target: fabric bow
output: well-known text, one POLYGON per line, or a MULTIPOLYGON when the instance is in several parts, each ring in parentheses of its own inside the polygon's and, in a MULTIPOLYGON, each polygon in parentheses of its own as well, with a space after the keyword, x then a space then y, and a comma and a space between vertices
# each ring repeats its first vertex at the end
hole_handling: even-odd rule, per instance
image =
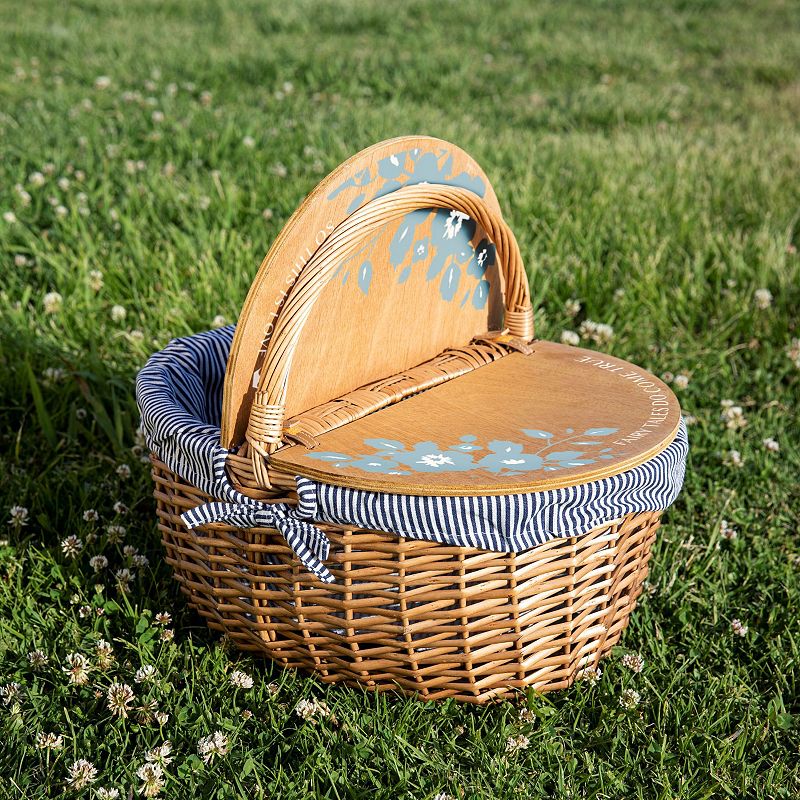
POLYGON ((263 503, 242 495, 240 502, 210 502, 196 507, 182 514, 181 518, 189 530, 211 523, 221 523, 240 528, 256 527, 277 529, 284 537, 289 546, 308 570, 326 584, 336 580, 323 563, 329 556, 330 542, 322 531, 302 517, 312 517, 307 500, 301 492, 300 497, 301 502, 297 508, 283 503, 263 503))

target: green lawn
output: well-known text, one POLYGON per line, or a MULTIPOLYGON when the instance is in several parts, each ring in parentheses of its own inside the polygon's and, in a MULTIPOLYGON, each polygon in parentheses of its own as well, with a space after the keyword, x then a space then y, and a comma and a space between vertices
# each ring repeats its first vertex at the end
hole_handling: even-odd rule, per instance
POLYGON ((697 798, 800 797, 800 436, 800 230, 800 6, 792 2, 416 2, 53 2, 0 0, 0 589, 0 797, 83 797, 138 796, 146 751, 171 741, 164 798, 697 798), (233 322, 263 254, 297 204, 322 176, 351 154, 375 141, 414 131, 447 138, 473 154, 489 174, 529 267, 540 336, 555 339, 588 319, 614 326, 608 350, 661 374, 685 375, 675 389, 692 422, 689 477, 657 543, 649 584, 627 634, 597 683, 485 708, 423 703, 322 684, 228 650, 185 605, 162 562, 147 467, 137 441, 133 379, 147 355, 175 336, 208 329, 218 314, 233 322), (105 693, 113 682, 132 686, 138 711, 124 719, 109 712, 105 693), (69 788, 70 767, 83 758, 98 770, 91 788, 69 788), (229 751, 202 762, 197 741, 219 730, 229 751), (75 652, 91 664, 87 684, 72 684, 64 669, 75 652), (303 720, 295 706, 311 697, 329 704, 332 715, 303 720), (725 399, 741 407, 746 427, 729 427, 721 416, 725 399), (115 571, 128 567, 137 573, 126 594, 116 587, 115 571), (231 685, 233 669, 253 676, 252 690, 231 685), (639 653, 645 661, 640 674, 624 666, 623 655, 639 653), (69 535, 84 544, 76 559, 61 552, 69 535), (103 553, 110 563, 95 574, 89 558, 103 553), (113 663, 96 649, 101 638, 113 646, 113 663), (170 640, 154 617, 170 612, 170 640))

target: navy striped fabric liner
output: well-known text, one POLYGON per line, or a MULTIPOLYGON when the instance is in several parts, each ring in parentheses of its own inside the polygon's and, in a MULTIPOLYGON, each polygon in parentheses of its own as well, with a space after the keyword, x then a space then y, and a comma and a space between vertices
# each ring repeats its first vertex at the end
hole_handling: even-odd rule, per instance
POLYGON ((235 326, 231 326, 172 341, 164 350, 152 356, 137 377, 137 398, 142 418, 142 429, 148 446, 175 474, 222 502, 211 502, 184 513, 182 518, 189 529, 216 522, 241 527, 264 527, 278 529, 307 568, 326 583, 334 580, 324 563, 330 551, 326 535, 310 522, 317 521, 383 531, 410 538, 503 552, 520 552, 554 538, 579 535, 631 513, 662 510, 672 504, 682 487, 688 450, 688 436, 682 420, 674 440, 660 453, 639 466, 612 477, 555 490, 480 497, 424 497, 372 492, 330 485, 297 476, 298 505, 259 502, 237 491, 229 482, 224 464, 228 453, 220 444, 220 425, 224 375, 235 326))

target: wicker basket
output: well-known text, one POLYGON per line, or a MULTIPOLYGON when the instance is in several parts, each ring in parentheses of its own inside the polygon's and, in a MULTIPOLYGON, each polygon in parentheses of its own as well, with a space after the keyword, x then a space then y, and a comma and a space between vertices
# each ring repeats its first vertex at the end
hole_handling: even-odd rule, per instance
MULTIPOLYGON (((607 653, 618 640, 640 595, 661 511, 634 512, 578 536, 554 539, 524 552, 503 553, 406 538, 391 533, 318 523, 331 542, 326 564, 336 581, 328 585, 306 570, 277 529, 211 524, 189 531, 179 515, 214 499, 174 473, 155 451, 152 462, 158 518, 168 561, 188 601, 214 629, 226 633, 239 648, 264 654, 284 665, 316 672, 323 681, 358 684, 379 690, 398 689, 425 698, 484 702, 530 686, 539 691, 565 688, 607 653)), ((297 503, 291 474, 274 468, 273 454, 288 443, 314 443, 318 436, 518 351, 527 352, 534 335, 527 281, 513 234, 491 205, 464 188, 427 185, 404 188, 376 199, 346 217, 314 252, 293 282, 267 338, 258 317, 258 303, 248 297, 228 365, 229 373, 253 370, 237 361, 242 341, 260 329, 259 383, 231 416, 248 422, 227 461, 228 476, 238 491, 266 503, 297 503), (503 333, 481 336, 412 368, 402 363, 389 379, 353 384, 350 391, 307 410, 287 414, 287 388, 301 333, 340 260, 380 227, 415 208, 454 208, 474 220, 496 245, 506 320, 503 333)), ((225 403, 235 394, 235 376, 229 375, 225 403)))

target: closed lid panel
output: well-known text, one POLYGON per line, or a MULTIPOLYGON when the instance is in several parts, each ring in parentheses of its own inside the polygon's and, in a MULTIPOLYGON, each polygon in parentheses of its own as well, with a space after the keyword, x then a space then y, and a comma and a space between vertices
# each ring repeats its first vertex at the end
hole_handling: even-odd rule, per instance
POLYGON ((661 380, 629 362, 593 351, 538 340, 531 356, 516 353, 320 436, 314 449, 297 444, 279 449, 270 459, 275 470, 372 491, 419 495, 479 495, 548 490, 605 478, 639 465, 665 448, 674 439, 680 420, 680 407, 673 393, 661 380))

